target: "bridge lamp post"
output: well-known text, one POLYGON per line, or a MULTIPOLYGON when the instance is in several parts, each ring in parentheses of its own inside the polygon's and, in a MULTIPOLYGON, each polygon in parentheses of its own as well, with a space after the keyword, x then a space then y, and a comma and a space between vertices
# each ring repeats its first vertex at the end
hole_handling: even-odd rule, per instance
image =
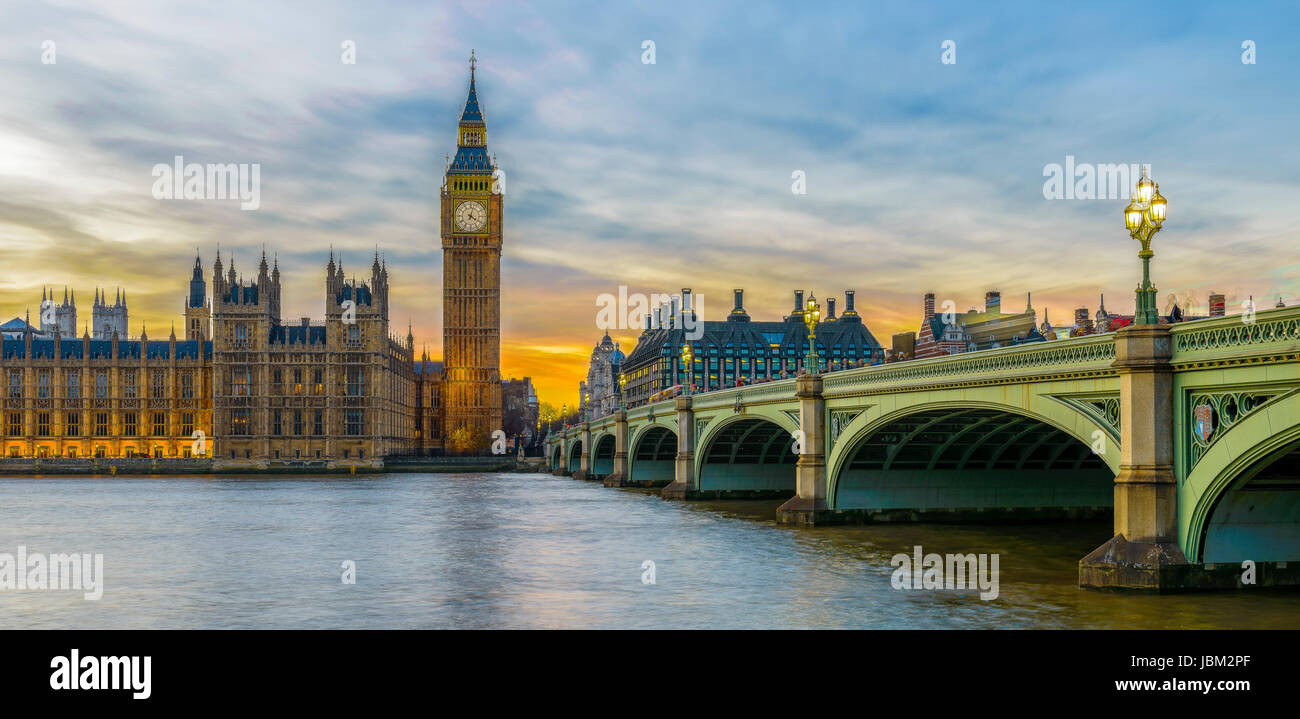
POLYGON ((620 401, 620 409, 626 409, 625 394, 627 382, 627 378, 625 373, 620 373, 618 381, 620 388, 620 393, 619 397, 620 401))
POLYGON ((805 360, 805 368, 806 374, 815 375, 820 373, 820 363, 815 346, 815 328, 820 318, 820 308, 814 296, 810 292, 803 319, 808 331, 808 350, 805 360))
POLYGON ((690 395, 693 383, 693 354, 689 344, 683 344, 681 352, 681 360, 686 371, 687 383, 683 394, 690 395))
POLYGON ((1167 200, 1159 193, 1158 184, 1147 176, 1145 167, 1131 201, 1124 211, 1126 227, 1132 238, 1142 243, 1139 255, 1143 265, 1143 281, 1136 291, 1136 307, 1134 324, 1143 325, 1159 324, 1156 299, 1157 289, 1150 281, 1150 261, 1154 254, 1151 248, 1151 240, 1160 230, 1167 215, 1167 200))

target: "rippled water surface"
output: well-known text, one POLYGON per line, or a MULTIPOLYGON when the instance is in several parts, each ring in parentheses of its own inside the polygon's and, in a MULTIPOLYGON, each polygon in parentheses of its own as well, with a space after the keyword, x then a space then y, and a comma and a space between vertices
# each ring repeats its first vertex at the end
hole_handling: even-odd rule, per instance
POLYGON ((1263 590, 1156 597, 1082 591, 1075 587, 1078 560, 1109 537, 1109 523, 1022 525, 881 525, 803 529, 779 528, 772 519, 778 502, 668 502, 647 491, 623 490, 543 474, 439 475, 394 474, 375 477, 217 478, 0 478, 0 551, 103 553, 106 590, 99 601, 85 601, 79 592, 0 590, 0 628, 689 628, 1300 627, 1300 592, 1263 590), (928 552, 999 553, 1000 597, 985 603, 972 591, 900 591, 892 588, 890 558, 919 544, 928 552), (340 581, 342 561, 356 561, 357 582, 347 586, 340 581), (656 584, 642 584, 644 560, 655 562, 656 584))

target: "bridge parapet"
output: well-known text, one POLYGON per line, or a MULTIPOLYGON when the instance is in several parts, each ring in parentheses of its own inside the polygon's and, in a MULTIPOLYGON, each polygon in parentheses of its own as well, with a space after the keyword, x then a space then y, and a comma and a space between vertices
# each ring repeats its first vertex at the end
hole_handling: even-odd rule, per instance
POLYGON ((693 396, 693 407, 696 411, 732 407, 739 397, 745 405, 771 401, 787 401, 795 398, 796 388, 796 380, 792 378, 746 386, 727 388, 699 394, 693 396))
POLYGON ((1172 361, 1175 371, 1195 369, 1208 363, 1223 364, 1273 355, 1279 361, 1294 361, 1294 356, 1300 349, 1300 306, 1259 311, 1253 315, 1237 315, 1177 324, 1172 327, 1172 361))
POLYGON ((824 387, 826 397, 872 391, 888 391, 918 386, 965 384, 989 384, 1030 379, 1040 376, 1095 376, 1116 374, 1110 365, 1115 360, 1115 334, 1109 333, 1000 348, 829 373, 825 375, 824 387))

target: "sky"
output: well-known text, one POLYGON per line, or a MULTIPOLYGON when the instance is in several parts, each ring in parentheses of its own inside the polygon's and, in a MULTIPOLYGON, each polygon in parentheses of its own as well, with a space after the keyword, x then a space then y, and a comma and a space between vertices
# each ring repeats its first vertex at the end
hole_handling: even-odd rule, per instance
MULTIPOLYGON (((919 326, 925 291, 964 312, 998 289, 1008 311, 1031 304, 1059 327, 1105 292, 1109 312, 1132 313, 1138 247, 1122 226, 1123 199, 1048 199, 1044 171, 1053 164, 1147 163, 1169 202, 1169 218, 1154 244, 1153 276, 1165 310, 1172 295, 1203 310, 1211 290, 1226 293, 1231 311, 1252 295, 1262 306, 1300 301, 1298 104, 1295 3, 1208 6, 1186 3, 736 3, 124 2, 111 3, 4 3, 0 19, 0 317, 37 315, 42 287, 75 289, 83 324, 96 287, 128 291, 132 333, 163 337, 180 315, 196 250, 209 277, 217 248, 250 280, 263 248, 284 272, 284 318, 323 317, 325 264, 332 246, 348 274, 364 280, 376 250, 389 263, 393 331, 413 325, 417 349, 441 356, 441 260, 437 196, 468 86, 468 60, 473 49, 490 150, 505 173, 502 375, 532 377, 544 402, 573 404, 596 342, 601 294, 694 291, 708 320, 724 317, 737 287, 754 319, 778 319, 799 288, 825 299, 855 289, 858 309, 880 343, 919 326), (179 156, 196 163, 258 163, 261 206, 243 211, 238 201, 156 199, 153 167, 179 156), (805 193, 791 191, 802 172, 805 193)), ((610 333, 629 352, 640 330, 629 326, 610 333)))

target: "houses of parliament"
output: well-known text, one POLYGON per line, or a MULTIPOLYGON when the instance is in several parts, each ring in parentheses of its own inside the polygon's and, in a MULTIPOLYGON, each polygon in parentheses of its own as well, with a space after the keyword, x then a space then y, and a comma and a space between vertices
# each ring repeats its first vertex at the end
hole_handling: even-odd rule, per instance
POLYGON ((447 167, 440 193, 444 312, 444 361, 432 361, 426 351, 417 360, 411 328, 402 338, 390 331, 389 270, 376 252, 367 282, 347 280, 331 249, 323 276, 324 321, 281 316, 281 273, 276 259, 269 266, 264 251, 254 279, 245 280, 216 253, 209 282, 196 256, 182 306, 182 336, 172 328, 166 340, 151 340, 144 326, 138 338, 127 338, 128 308, 125 293, 118 290, 112 303, 97 289, 91 318, 78 338, 75 291, 57 304, 52 293, 42 299, 39 329, 27 317, 0 324, 0 376, 4 391, 0 420, 0 453, 9 458, 211 458, 214 469, 273 469, 279 467, 382 467, 385 457, 479 451, 489 448, 493 431, 502 427, 500 361, 500 266, 503 196, 495 184, 496 162, 487 153, 486 126, 478 98, 472 57, 468 97, 458 124, 458 151, 447 167))

